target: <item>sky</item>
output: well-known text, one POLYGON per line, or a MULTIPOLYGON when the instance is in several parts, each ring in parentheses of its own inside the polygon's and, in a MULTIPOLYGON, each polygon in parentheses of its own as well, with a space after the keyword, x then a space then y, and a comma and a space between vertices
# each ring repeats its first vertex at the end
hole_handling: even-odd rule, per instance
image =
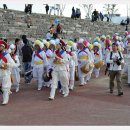
MULTIPOLYGON (((63 15, 66 16, 70 17, 71 16, 71 12, 73 11, 71 11, 73 6, 76 8, 80 8, 82 16, 82 18, 85 18, 86 13, 85 13, 84 9, 79 5, 83 5, 81 3, 79 4, 66 4, 65 11, 64 9, 63 15)), ((36 3, 34 4, 33 5, 32 11, 36 13, 45 13, 45 5, 36 3)), ((23 2, 22 4, 14 3, 10 4, 12 3, 7 3, 8 8, 13 9, 19 10, 23 11, 25 6, 25 5, 23 2)), ((125 4, 121 4, 117 5, 118 10, 119 9, 117 13, 121 14, 121 16, 127 16, 127 5, 125 4)), ((105 13, 103 8, 104 4, 93 4, 93 10, 96 9, 100 12, 100 11, 104 13, 105 13)), ((3 6, 4 5, 0 4, 0 8, 3 8, 3 6)), ((50 4, 48 5, 52 6, 55 4, 50 4)), ((53 15, 53 12, 52 13, 53 15)))

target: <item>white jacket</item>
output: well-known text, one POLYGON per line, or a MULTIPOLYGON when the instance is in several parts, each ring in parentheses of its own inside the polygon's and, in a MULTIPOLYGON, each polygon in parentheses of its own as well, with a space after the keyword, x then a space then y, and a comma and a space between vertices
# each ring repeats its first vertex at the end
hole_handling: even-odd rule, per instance
MULTIPOLYGON (((65 51, 61 54, 62 58, 61 60, 60 58, 60 63, 62 64, 55 64, 53 61, 53 67, 54 71, 56 71, 67 70, 67 65, 69 61, 69 57, 67 53, 65 51)), ((55 54, 54 58, 55 58, 56 54, 56 51, 55 54)), ((61 51, 62 51, 62 50, 61 49, 61 51)), ((54 60, 55 59, 53 59, 53 60, 54 60)))
POLYGON ((118 71, 118 70, 122 70, 121 65, 118 65, 112 60, 116 58, 118 59, 121 58, 122 56, 121 64, 122 63, 124 63, 124 61, 122 53, 120 51, 121 56, 121 57, 120 57, 119 52, 114 53, 113 51, 112 54, 111 60, 110 57, 111 53, 109 54, 108 55, 106 61, 106 63, 110 63, 110 67, 109 70, 118 71))
POLYGON ((34 50, 32 57, 32 59, 31 66, 36 68, 40 68, 48 65, 48 63, 46 55, 44 51, 42 51, 38 54, 43 58, 41 59, 37 56, 36 55, 34 50), (43 59, 43 60, 42 61, 42 59, 43 59))
MULTIPOLYGON (((4 78, 2 77, 7 76, 11 74, 11 70, 12 68, 17 66, 14 61, 11 57, 10 54, 7 53, 4 57, 7 59, 7 66, 8 68, 6 70, 2 69, 0 69, 0 78, 4 78)), ((1 66, 4 62, 5 63, 1 58, 0 63, 1 66)))
POLYGON ((94 63, 97 63, 99 60, 102 60, 104 58, 102 57, 102 51, 100 50, 97 52, 97 54, 94 54, 94 50, 92 51, 92 55, 94 60, 94 63), (99 54, 97 55, 97 54, 99 54))
POLYGON ((20 62, 17 54, 16 56, 15 54, 14 59, 16 60, 16 64, 15 62, 16 66, 11 69, 11 74, 16 74, 20 72, 19 65, 20 67, 20 62))

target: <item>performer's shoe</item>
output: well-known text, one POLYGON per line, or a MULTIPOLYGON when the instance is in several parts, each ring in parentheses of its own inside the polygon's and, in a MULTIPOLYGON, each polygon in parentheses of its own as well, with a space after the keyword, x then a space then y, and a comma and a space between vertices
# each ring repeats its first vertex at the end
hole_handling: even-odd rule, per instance
POLYGON ((50 100, 54 100, 55 99, 51 97, 47 98, 50 100))

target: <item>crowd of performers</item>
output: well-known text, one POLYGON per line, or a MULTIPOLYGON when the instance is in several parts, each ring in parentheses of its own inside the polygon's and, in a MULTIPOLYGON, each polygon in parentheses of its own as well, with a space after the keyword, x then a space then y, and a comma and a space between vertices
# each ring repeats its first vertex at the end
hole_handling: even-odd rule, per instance
MULTIPOLYGON (((63 95, 63 97, 67 97, 69 94, 69 92, 75 88, 75 81, 77 80, 77 76, 79 77, 80 87, 86 85, 91 78, 92 73, 94 73, 96 78, 98 78, 100 74, 100 68, 104 65, 109 66, 108 70, 121 70, 121 62, 124 63, 123 52, 126 48, 129 55, 130 49, 127 49, 130 43, 130 33, 125 31, 123 37, 116 33, 112 36, 107 35, 103 35, 94 39, 92 44, 86 38, 79 38, 76 43, 72 40, 60 39, 61 38, 47 40, 43 39, 44 40, 38 39, 34 42, 32 50, 33 50, 30 72, 32 72, 32 78, 37 81, 37 88, 39 92, 44 86, 50 87, 50 91, 49 100, 54 100, 55 98, 56 89, 60 87, 60 91, 63 95), (117 47, 118 52, 111 54, 117 47), (113 65, 117 62, 117 60, 120 64, 113 65)), ((8 104, 9 100, 9 96, 11 92, 11 88, 14 87, 17 93, 20 89, 20 56, 16 52, 16 47, 14 43, 9 45, 4 41, 0 39, 0 79, 1 91, 3 99, 2 103, 3 105, 8 104)), ((119 96, 123 95, 123 92, 120 80, 119 78, 118 83, 118 94, 119 96)), ((113 93, 114 84, 111 80, 110 87, 110 93, 113 93)), ((28 72, 24 72, 26 77, 31 75, 28 70, 28 72)), ((24 41, 23 44, 24 46, 24 41)))

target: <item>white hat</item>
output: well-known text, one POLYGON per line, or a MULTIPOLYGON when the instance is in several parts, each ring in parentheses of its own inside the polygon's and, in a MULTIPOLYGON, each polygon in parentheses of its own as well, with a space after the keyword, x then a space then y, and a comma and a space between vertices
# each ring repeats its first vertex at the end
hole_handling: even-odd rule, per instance
POLYGON ((96 46, 100 48, 100 44, 98 42, 94 42, 93 46, 96 46))
POLYGON ((43 43, 39 40, 37 40, 34 42, 34 46, 37 45, 42 49, 44 47, 43 43))
POLYGON ((100 37, 106 39, 106 37, 107 36, 103 35, 100 37))
POLYGON ((56 45, 55 44, 55 40, 50 40, 50 44, 56 45))
POLYGON ((47 42, 44 38, 42 41, 43 45, 44 44, 47 42))
POLYGON ((5 51, 10 54, 11 53, 11 49, 10 48, 5 51))
POLYGON ((64 48, 66 48, 66 51, 71 51, 71 46, 68 45, 64 48))
POLYGON ((119 37, 118 40, 121 41, 122 39, 122 37, 119 37))
POLYGON ((73 43, 72 47, 72 51, 76 51, 77 50, 77 46, 76 43, 73 43))
POLYGON ((78 42, 79 43, 83 43, 84 39, 82 38, 80 38, 78 42))
POLYGON ((60 39, 56 39, 55 42, 55 44, 60 44, 60 39))
POLYGON ((127 39, 129 39, 130 37, 130 35, 127 35, 127 39))
POLYGON ((15 49, 15 45, 13 44, 12 44, 8 47, 11 49, 15 49))

